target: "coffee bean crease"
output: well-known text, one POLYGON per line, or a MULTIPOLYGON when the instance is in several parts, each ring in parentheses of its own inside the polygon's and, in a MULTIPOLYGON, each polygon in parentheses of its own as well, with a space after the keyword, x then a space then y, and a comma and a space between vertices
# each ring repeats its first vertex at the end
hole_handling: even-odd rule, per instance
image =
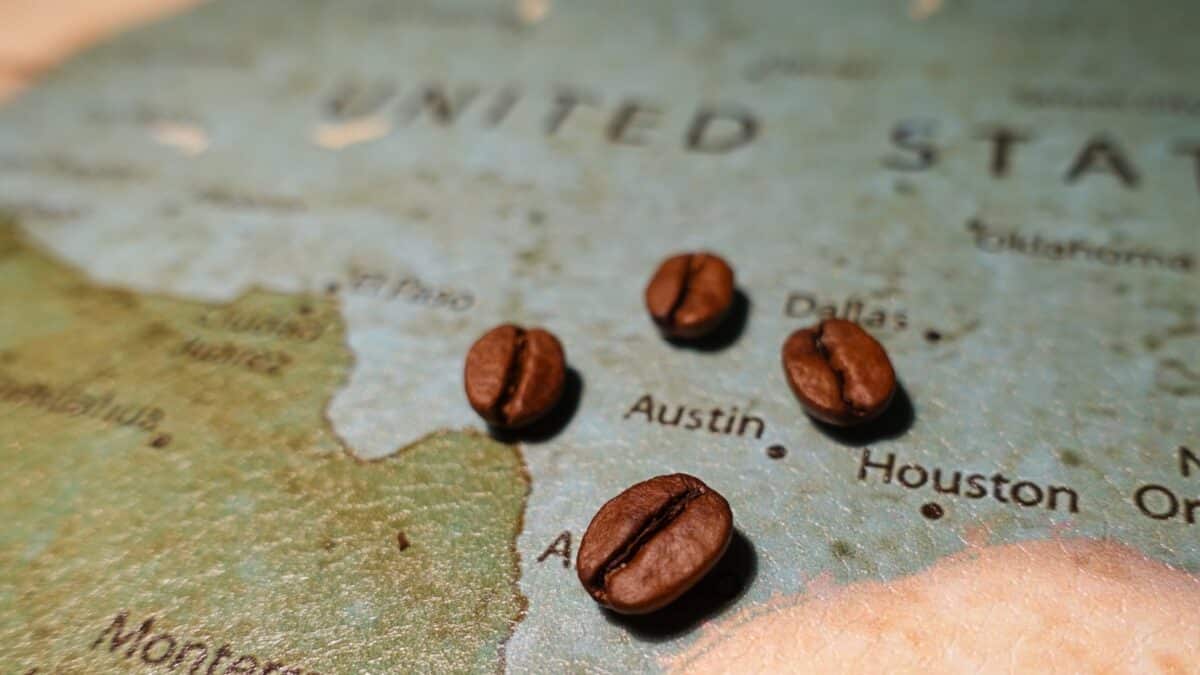
POLYGON ((610 576, 626 566, 650 538, 676 520, 690 502, 704 494, 706 490, 696 487, 689 487, 685 492, 672 498, 659 509, 648 517, 625 546, 617 551, 606 561, 602 564, 593 577, 592 582, 598 589, 603 589, 610 576))
POLYGON ((470 405, 489 425, 504 429, 513 429, 529 425, 548 414, 561 399, 565 385, 567 368, 562 345, 552 333, 540 328, 524 328, 511 324, 502 324, 491 329, 477 340, 468 352, 464 368, 464 388, 470 405))
POLYGON ((895 373, 886 351, 882 345, 856 323, 840 319, 827 319, 814 326, 796 331, 785 341, 782 351, 782 364, 790 386, 808 414, 821 421, 841 426, 851 426, 864 423, 880 415, 891 402, 897 387, 895 373))
POLYGON ((845 369, 839 366, 833 359, 828 348, 822 340, 827 326, 823 323, 818 326, 814 336, 814 344, 818 353, 825 361, 836 379, 838 395, 845 407, 853 414, 859 416, 865 415, 867 411, 861 406, 846 395, 846 378, 845 369))
POLYGON ((509 361, 505 366, 505 370, 502 380, 504 384, 499 395, 491 407, 490 412, 498 419, 506 423, 510 421, 509 416, 505 410, 505 406, 513 397, 521 380, 524 355, 528 342, 526 330, 517 326, 514 346, 509 361))
POLYGON ((686 474, 672 474, 655 477, 632 486, 604 504, 592 519, 581 541, 576 563, 577 575, 584 589, 599 603, 619 613, 642 614, 652 612, 674 601, 705 576, 725 553, 733 534, 733 515, 728 503, 721 495, 698 479, 686 474))
POLYGON ((695 275, 695 271, 694 267, 696 259, 695 255, 687 254, 684 258, 684 272, 679 282, 679 287, 675 296, 669 308, 665 314, 664 321, 669 324, 675 323, 675 318, 677 313, 682 306, 688 294, 691 281, 695 275))
POLYGON ((665 336, 674 339, 696 339, 713 332, 729 313, 734 301, 735 291, 733 270, 725 260, 713 253, 700 252, 678 254, 663 260, 645 288, 645 303, 652 319, 665 336))

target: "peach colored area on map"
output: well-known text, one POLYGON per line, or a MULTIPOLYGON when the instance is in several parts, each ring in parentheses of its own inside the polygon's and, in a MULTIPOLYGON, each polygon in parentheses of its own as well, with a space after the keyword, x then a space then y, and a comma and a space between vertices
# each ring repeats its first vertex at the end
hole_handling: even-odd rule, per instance
POLYGON ((930 673, 1200 673, 1200 579, 1153 560, 1128 547, 1108 540, 1055 539, 996 546, 970 546, 915 575, 888 582, 864 581, 838 588, 823 580, 796 596, 781 598, 710 627, 690 650, 664 664, 674 672, 930 673))
POLYGON ((63 60, 72 53, 108 35, 195 4, 198 0, 0 0, 0 103, 25 86, 39 73, 63 60))

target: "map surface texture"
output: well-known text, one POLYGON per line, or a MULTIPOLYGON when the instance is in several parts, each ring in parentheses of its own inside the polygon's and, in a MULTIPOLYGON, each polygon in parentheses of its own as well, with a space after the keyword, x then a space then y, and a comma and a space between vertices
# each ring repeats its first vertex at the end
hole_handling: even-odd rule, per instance
POLYGON ((1200 672, 1200 317, 1200 83, 1200 8, 1179 0, 1143 12, 1121 2, 517 2, 225 2, 206 4, 88 51, 0 109, 0 665, 2 673, 714 672, 1200 672), (737 531, 726 559, 674 608, 642 620, 601 611, 575 579, 575 549, 595 509, 632 483, 672 471, 695 474, 729 499, 737 531), (832 315, 860 322, 888 348, 903 388, 884 419, 860 433, 837 432, 807 419, 789 390, 778 357, 787 334, 832 315), (462 357, 478 335, 501 322, 547 327, 562 339, 573 372, 562 411, 533 434, 490 435, 462 395, 462 357), (739 302, 721 334, 694 346, 664 342, 642 308, 642 288, 661 258, 686 249, 719 251, 736 269, 739 302))

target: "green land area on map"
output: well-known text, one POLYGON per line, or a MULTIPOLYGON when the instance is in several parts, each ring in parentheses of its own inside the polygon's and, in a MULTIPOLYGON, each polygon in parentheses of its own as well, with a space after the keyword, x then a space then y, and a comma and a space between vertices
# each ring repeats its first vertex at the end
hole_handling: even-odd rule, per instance
POLYGON ((471 432, 438 432, 381 460, 366 462, 352 458, 327 421, 324 409, 354 363, 334 299, 250 291, 228 305, 208 304, 99 286, 31 245, 13 223, 0 220, 0 306, 10 308, 0 328, 0 458, 7 482, 0 505, 0 672, 126 672, 137 669, 203 673, 220 657, 215 672, 316 672, 391 672, 418 664, 436 671, 494 669, 502 665, 503 645, 524 612, 514 542, 520 530, 529 483, 519 450, 471 432))

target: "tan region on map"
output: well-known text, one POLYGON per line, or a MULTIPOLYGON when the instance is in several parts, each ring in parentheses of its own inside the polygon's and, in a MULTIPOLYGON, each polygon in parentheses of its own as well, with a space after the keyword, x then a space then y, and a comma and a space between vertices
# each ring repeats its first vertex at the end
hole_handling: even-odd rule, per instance
POLYGON ((0 462, 5 477, 0 506, 0 673, 215 672, 293 673, 394 672, 418 666, 437 672, 493 670, 503 666, 503 646, 525 610, 516 545, 530 483, 519 449, 471 431, 435 433, 377 462, 355 460, 324 416, 327 404, 354 366, 336 298, 251 290, 229 304, 213 304, 101 286, 31 245, 18 227, 0 218, 0 462))
POLYGON ((1158 673, 1177 675, 1200 672, 1200 646, 1194 638, 1200 622, 1200 579, 1148 558, 1133 549, 1108 540, 1054 539, 995 546, 974 546, 942 560, 919 574, 887 582, 863 581, 840 587, 821 582, 798 596, 779 599, 711 627, 688 651, 666 664, 675 672, 756 673, 1158 673))
POLYGON ((4 0, 0 5, 0 102, 20 91, 39 75, 76 51, 116 32, 179 11, 196 4, 199 0, 4 0))

